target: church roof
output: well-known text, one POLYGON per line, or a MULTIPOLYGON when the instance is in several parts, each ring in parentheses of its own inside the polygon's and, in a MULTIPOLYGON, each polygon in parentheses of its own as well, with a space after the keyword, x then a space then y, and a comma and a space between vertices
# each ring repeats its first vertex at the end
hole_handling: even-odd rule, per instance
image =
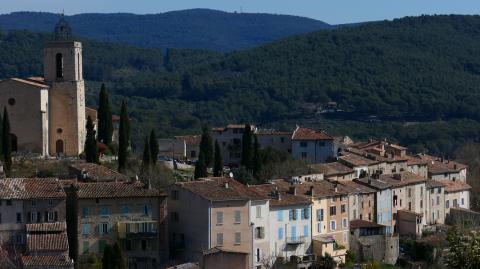
POLYGON ((16 78, 9 78, 9 79, 1 81, 0 82, 0 83, 9 81, 13 81, 19 83, 25 84, 31 86, 33 86, 42 89, 46 89, 50 88, 50 86, 46 84, 42 83, 38 81, 28 79, 16 78))
POLYGON ((65 19, 64 15, 62 14, 60 18, 55 27, 54 32, 54 40, 57 41, 71 41, 72 35, 72 31, 68 23, 65 19))

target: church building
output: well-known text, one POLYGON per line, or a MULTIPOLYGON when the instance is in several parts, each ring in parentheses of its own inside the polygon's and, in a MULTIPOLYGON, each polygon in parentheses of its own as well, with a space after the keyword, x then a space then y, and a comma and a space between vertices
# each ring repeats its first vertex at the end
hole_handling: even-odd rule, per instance
POLYGON ((85 84, 83 79, 82 60, 82 43, 73 40, 70 27, 63 16, 55 27, 53 40, 44 45, 43 63, 44 71, 43 77, 11 78, 0 81, 0 108, 6 107, 10 119, 12 142, 12 150, 16 151, 37 153, 43 156, 78 156, 83 151, 86 134, 85 97, 85 84))

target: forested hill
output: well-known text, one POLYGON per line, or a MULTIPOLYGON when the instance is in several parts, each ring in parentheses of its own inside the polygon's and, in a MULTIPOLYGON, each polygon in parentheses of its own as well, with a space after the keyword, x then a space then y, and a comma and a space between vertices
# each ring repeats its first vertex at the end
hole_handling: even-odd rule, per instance
MULTIPOLYGON (((302 17, 283 15, 240 13, 230 13, 205 9, 188 10, 168 12, 159 14, 143 15, 138 15, 122 13, 110 14, 81 14, 66 17, 77 35, 102 41, 119 42, 142 47, 159 48, 183 48, 206 49, 220 51, 228 51, 253 47, 275 40, 296 34, 334 27, 320 21, 302 17)), ((13 29, 20 30, 29 30, 37 32, 50 32, 58 20, 58 15, 51 13, 23 12, 16 12, 10 14, 0 15, 0 29, 9 30, 13 29)))
MULTIPOLYGON (((154 126, 161 135, 196 131, 205 121, 215 126, 231 122, 253 122, 269 126, 292 125, 299 123, 317 124, 325 121, 325 117, 315 112, 329 101, 336 101, 346 115, 359 115, 420 121, 431 120, 436 122, 426 124, 380 123, 354 123, 335 120, 322 128, 334 128, 359 139, 371 136, 390 136, 408 145, 415 144, 417 149, 429 148, 437 152, 452 151, 455 144, 478 139, 480 134, 480 16, 422 16, 367 24, 351 28, 337 29, 296 36, 248 50, 224 54, 197 50, 169 50, 166 56, 156 49, 141 49, 120 45, 107 44, 84 40, 85 73, 89 83, 90 105, 99 81, 106 81, 116 105, 121 96, 127 97, 136 125, 141 127, 135 136, 140 137, 143 131, 154 126)), ((2 37, 0 45, 0 76, 41 74, 40 47, 47 36, 26 32, 13 32, 2 37)))

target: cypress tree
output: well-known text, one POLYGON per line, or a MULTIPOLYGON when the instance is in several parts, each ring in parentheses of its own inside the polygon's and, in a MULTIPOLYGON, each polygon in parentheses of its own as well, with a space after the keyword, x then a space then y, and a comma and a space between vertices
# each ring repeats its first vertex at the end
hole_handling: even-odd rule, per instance
POLYGON ((84 149, 86 157, 86 161, 90 163, 97 163, 99 162, 98 157, 98 151, 97 142, 95 136, 96 131, 94 129, 94 125, 92 120, 90 116, 89 115, 87 119, 86 130, 86 136, 85 147, 84 149))
POLYGON ((195 165, 194 178, 197 179, 208 176, 207 175, 207 167, 205 163, 204 154, 201 153, 203 152, 200 152, 199 157, 195 165))
MULTIPOLYGON (((0 112, 0 141, 3 141, 3 118, 0 112)), ((0 155, 4 156, 3 155, 3 142, 1 142, 0 145, 0 155)))
POLYGON ((102 264, 102 269, 114 269, 113 256, 113 248, 109 245, 107 244, 104 249, 103 253, 102 264))
POLYGON ((113 256, 112 260, 114 268, 119 269, 125 269, 125 262, 120 248, 118 242, 116 242, 113 247, 112 256, 113 256))
POLYGON ((145 137, 144 148, 142 159, 142 169, 145 171, 149 169, 151 160, 149 141, 148 137, 149 136, 145 137))
POLYGON ((258 141, 258 139, 256 135, 254 135, 253 155, 252 165, 253 173, 253 174, 257 180, 260 172, 262 163, 261 162, 260 149, 260 145, 258 141))
POLYGON ((248 124, 246 124, 245 127, 242 137, 242 148, 241 161, 241 165, 245 167, 248 170, 253 170, 252 167, 253 152, 252 151, 252 135, 251 126, 248 124))
POLYGON ((200 148, 199 158, 202 153, 203 153, 204 160, 204 164, 205 164, 207 168, 212 166, 213 164, 213 153, 214 155, 213 148, 213 140, 210 133, 209 129, 211 129, 206 125, 205 125, 202 130, 202 135, 200 144, 199 148, 200 148))
POLYGON ((10 126, 9 119, 6 107, 5 106, 3 115, 2 134, 2 149, 4 164, 4 169, 6 176, 10 176, 11 169, 12 163, 12 147, 11 143, 10 126))
POLYGON ((152 165, 156 165, 158 159, 159 151, 159 147, 157 139, 155 133, 154 129, 152 129, 150 135, 150 139, 149 143, 150 149, 150 157, 152 165))
POLYGON ((118 170, 119 172, 123 172, 125 170, 126 166, 127 156, 128 152, 127 152, 129 140, 128 138, 130 137, 129 132, 129 121, 127 109, 125 101, 123 101, 122 104, 120 117, 119 136, 118 162, 118 170))
POLYGON ((107 145, 111 145, 113 130, 112 115, 109 100, 108 93, 106 89, 105 84, 102 84, 99 96, 98 120, 98 141, 102 142, 107 145))
POLYGON ((219 141, 215 141, 215 147, 214 162, 213 173, 215 177, 217 177, 222 176, 223 172, 223 162, 220 149, 218 142, 219 141))

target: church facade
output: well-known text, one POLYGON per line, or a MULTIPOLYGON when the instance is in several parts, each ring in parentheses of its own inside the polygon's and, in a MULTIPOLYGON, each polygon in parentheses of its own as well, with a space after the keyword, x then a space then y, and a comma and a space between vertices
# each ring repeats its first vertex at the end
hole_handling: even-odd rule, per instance
POLYGON ((82 44, 72 40, 70 27, 62 17, 55 27, 54 40, 46 43, 44 47, 43 63, 44 77, 12 78, 0 81, 0 107, 6 107, 10 120, 13 151, 19 151, 37 153, 43 156, 78 156, 83 151, 86 134, 85 99, 85 83, 83 79, 82 56, 82 44))

